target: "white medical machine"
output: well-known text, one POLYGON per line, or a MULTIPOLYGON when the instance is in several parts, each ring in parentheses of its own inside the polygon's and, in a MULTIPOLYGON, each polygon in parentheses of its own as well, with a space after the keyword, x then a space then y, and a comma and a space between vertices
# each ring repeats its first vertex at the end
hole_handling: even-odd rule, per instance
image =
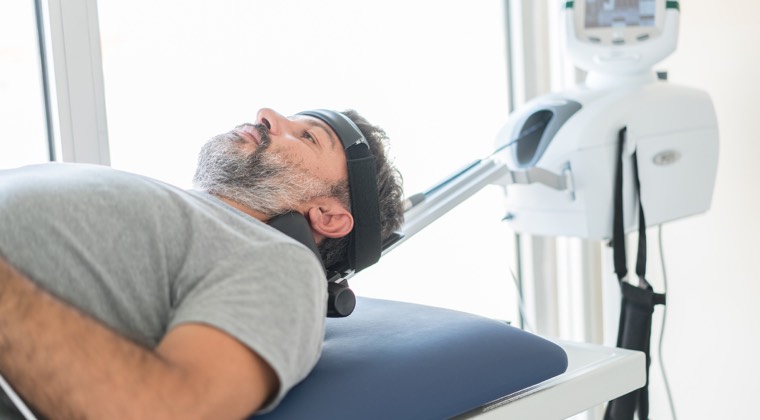
MULTIPOLYGON (((570 90, 539 96, 513 112, 496 138, 496 151, 485 159, 475 162, 428 192, 412 197, 404 233, 409 236, 490 183, 504 186, 508 222, 516 232, 552 236, 569 236, 590 239, 610 239, 612 227, 612 201, 617 135, 622 126, 627 128, 626 154, 638 151, 643 202, 646 207, 647 225, 651 226, 706 211, 711 201, 718 161, 718 132, 716 115, 710 98, 704 91, 667 82, 651 68, 676 49, 679 9, 678 1, 654 0, 588 0, 565 2, 564 21, 567 52, 577 66, 589 72, 585 82, 570 90)), ((636 227, 635 199, 626 199, 626 231, 636 227)), ((632 178, 625 176, 624 195, 634 197, 632 178)))
MULTIPOLYGON (((535 98, 512 114, 497 139, 497 148, 510 144, 495 156, 513 171, 543 170, 565 179, 564 189, 558 190, 539 183, 506 188, 506 202, 511 226, 518 232, 542 235, 570 236, 591 239, 610 239, 612 226, 612 200, 617 132, 627 126, 626 155, 637 151, 642 200, 646 210, 646 224, 652 226, 706 211, 711 201, 717 167, 718 149, 718 132, 716 116, 711 100, 705 92, 659 80, 652 67, 676 49, 679 11, 677 2, 661 0, 622 1, 608 0, 568 1, 565 11, 565 36, 567 52, 575 64, 588 72, 586 82, 572 89, 535 98)), ((631 230, 636 224, 635 198, 626 201, 625 222, 626 230, 631 230)), ((631 181, 624 184, 624 197, 634 197, 631 181)), ((624 168, 630 173, 630 164, 624 168)))

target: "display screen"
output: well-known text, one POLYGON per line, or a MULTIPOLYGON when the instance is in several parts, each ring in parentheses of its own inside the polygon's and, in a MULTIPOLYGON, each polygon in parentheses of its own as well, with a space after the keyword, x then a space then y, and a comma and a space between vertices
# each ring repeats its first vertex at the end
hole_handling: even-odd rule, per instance
POLYGON ((632 27, 651 27, 655 25, 655 10, 656 0, 587 0, 585 12, 585 28, 632 27))

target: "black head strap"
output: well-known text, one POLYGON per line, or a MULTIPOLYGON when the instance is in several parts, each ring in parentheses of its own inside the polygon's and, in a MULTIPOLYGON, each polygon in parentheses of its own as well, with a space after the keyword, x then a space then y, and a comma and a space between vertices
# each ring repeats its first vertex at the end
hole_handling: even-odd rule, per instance
POLYGON ((382 248, 381 227, 375 169, 375 159, 370 150, 367 142, 359 129, 349 118, 342 114, 331 110, 320 109, 301 112, 297 114, 316 118, 329 125, 338 136, 344 148, 347 161, 348 179, 352 214, 354 219, 354 227, 349 235, 348 256, 348 264, 357 272, 372 265, 380 259, 382 248))

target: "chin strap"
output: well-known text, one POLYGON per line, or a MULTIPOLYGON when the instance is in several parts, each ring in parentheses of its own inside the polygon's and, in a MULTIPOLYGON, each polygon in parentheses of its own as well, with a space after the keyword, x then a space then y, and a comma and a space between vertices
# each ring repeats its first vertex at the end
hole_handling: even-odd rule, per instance
POLYGON ((618 133, 618 157, 615 181, 613 225, 612 241, 615 271, 621 288, 622 300, 617 346, 626 349, 642 351, 646 356, 647 381, 643 387, 618 398, 608 404, 605 414, 604 420, 632 420, 636 411, 640 420, 648 420, 649 406, 648 391, 650 358, 650 344, 652 317, 655 305, 665 305, 665 294, 654 293, 653 288, 645 278, 647 246, 646 239, 646 225, 641 197, 641 191, 638 171, 637 152, 633 152, 632 161, 638 210, 639 238, 636 271, 639 281, 638 286, 627 282, 627 269, 626 240, 623 218, 623 159, 627 130, 624 126, 618 133))

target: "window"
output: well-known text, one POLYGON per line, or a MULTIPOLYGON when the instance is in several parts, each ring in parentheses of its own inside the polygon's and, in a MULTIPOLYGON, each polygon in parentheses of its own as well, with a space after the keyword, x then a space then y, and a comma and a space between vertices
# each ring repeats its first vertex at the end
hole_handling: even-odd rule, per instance
POLYGON ((0 2, 0 169, 15 167, 27 164, 49 161, 49 154, 39 57, 39 51, 34 6, 34 1, 0 2))
MULTIPOLYGON (((503 1, 450 0, 359 2, 347 0, 304 1, 288 0, 274 2, 231 0, 212 2, 197 0, 162 2, 137 0, 129 2, 99 2, 99 7, 111 160, 114 167, 148 175, 182 187, 190 187, 198 150, 206 140, 243 122, 253 120, 259 107, 270 107, 288 115, 309 108, 355 109, 388 132, 391 139, 391 153, 404 176, 407 195, 423 191, 458 168, 489 153, 495 136, 508 114, 503 1)), ((513 320, 514 288, 504 267, 512 237, 501 224, 501 192, 486 190, 385 257, 385 261, 351 280, 352 288, 360 294, 443 305, 513 320)))

